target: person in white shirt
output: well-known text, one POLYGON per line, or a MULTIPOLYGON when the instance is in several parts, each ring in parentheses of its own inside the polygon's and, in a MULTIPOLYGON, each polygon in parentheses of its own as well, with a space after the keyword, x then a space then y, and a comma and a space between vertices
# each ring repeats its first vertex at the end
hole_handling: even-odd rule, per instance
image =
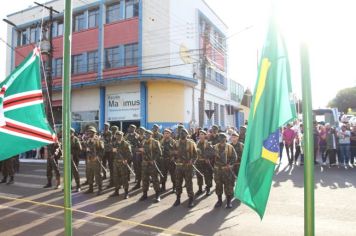
POLYGON ((338 137, 340 153, 339 160, 339 164, 344 165, 346 169, 348 164, 349 164, 350 154, 350 138, 351 134, 350 131, 346 129, 346 125, 342 125, 341 129, 338 133, 337 135, 338 137))

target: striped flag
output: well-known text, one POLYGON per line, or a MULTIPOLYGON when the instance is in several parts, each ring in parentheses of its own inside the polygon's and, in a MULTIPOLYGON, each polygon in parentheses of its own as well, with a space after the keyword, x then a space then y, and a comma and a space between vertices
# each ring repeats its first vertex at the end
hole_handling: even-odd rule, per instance
POLYGON ((45 115, 44 109, 40 75, 39 67, 40 63, 40 52, 39 48, 35 48, 27 57, 4 81, 0 83, 0 161, 21 153, 56 142, 56 136, 49 124, 45 115))

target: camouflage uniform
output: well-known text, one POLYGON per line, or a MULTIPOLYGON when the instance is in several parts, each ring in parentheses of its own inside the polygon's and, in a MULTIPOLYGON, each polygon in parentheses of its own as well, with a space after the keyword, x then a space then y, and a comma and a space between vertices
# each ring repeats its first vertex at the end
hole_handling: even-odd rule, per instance
POLYGON ((60 149, 61 144, 59 142, 54 144, 49 145, 48 149, 51 149, 55 150, 53 155, 52 156, 48 156, 47 161, 47 171, 46 169, 47 177, 47 184, 43 187, 46 188, 52 187, 53 170, 55 172, 56 180, 56 189, 60 187, 60 178, 59 165, 58 161, 62 155, 61 148, 60 149))
MULTIPOLYGON (((121 141, 116 141, 113 145, 113 163, 114 167, 113 172, 113 177, 114 181, 115 191, 111 196, 115 196, 119 194, 119 189, 122 185, 125 191, 125 198, 128 198, 128 193, 129 181, 128 174, 129 170, 127 164, 128 166, 128 161, 132 159, 132 153, 131 148, 129 143, 122 138, 121 141)), ((123 134, 120 130, 117 135, 122 135, 123 137, 123 134)))
POLYGON ((110 182, 109 186, 112 186, 113 184, 113 176, 112 178, 113 172, 113 161, 112 144, 112 140, 113 138, 112 133, 109 129, 102 134, 102 140, 104 143, 104 153, 102 161, 102 166, 103 166, 102 170, 103 174, 103 179, 106 179, 108 173, 107 172, 107 163, 108 163, 110 174, 110 182))
POLYGON ((176 158, 176 169, 175 173, 176 177, 176 189, 177 199, 173 206, 176 206, 180 204, 180 198, 182 191, 182 184, 184 179, 186 184, 186 188, 189 198, 189 207, 194 207, 193 200, 194 196, 192 179, 193 177, 193 168, 192 164, 193 164, 197 157, 197 151, 196 146, 194 142, 190 140, 182 138, 182 135, 188 135, 188 132, 183 128, 180 134, 181 139, 175 143, 174 149, 177 155, 176 158))
POLYGON ((235 144, 234 144, 231 142, 230 144, 233 146, 235 151, 237 155, 237 159, 233 167, 234 173, 236 173, 236 176, 238 176, 238 173, 240 166, 244 144, 242 142, 238 142, 235 144))
MULTIPOLYGON (((216 185, 215 191, 218 197, 218 201, 214 207, 220 207, 222 203, 222 194, 224 189, 227 201, 227 208, 231 208, 231 202, 233 195, 233 191, 235 183, 235 174, 232 169, 233 165, 236 163, 237 157, 235 150, 231 144, 225 143, 223 144, 219 143, 214 146, 216 152, 215 161, 214 174, 214 178, 216 185)), ((224 133, 225 137, 226 140, 226 136, 224 133)))
MULTIPOLYGON (((206 186, 206 195, 210 195, 210 188, 212 187, 213 171, 213 167, 211 163, 212 155, 209 154, 212 153, 212 149, 213 149, 210 143, 206 140, 202 141, 201 139, 197 144, 198 160, 197 158, 196 165, 197 169, 204 175, 204 178, 206 186)), ((197 173, 197 181, 199 188, 197 195, 202 194, 203 176, 197 173)))
POLYGON ((80 152, 82 151, 82 147, 80 142, 78 138, 75 136, 74 135, 74 130, 72 130, 73 134, 71 137, 71 156, 72 160, 71 167, 72 178, 74 177, 76 183, 76 187, 77 191, 80 191, 80 182, 79 169, 78 171, 79 165, 79 160, 80 152))
MULTIPOLYGON (((156 166, 158 161, 161 159, 162 153, 160 143, 156 140, 155 140, 151 137, 147 139, 146 139, 143 144, 143 148, 142 173, 142 185, 143 195, 140 200, 145 200, 147 197, 147 193, 149 186, 150 181, 150 177, 153 184, 154 189, 156 193, 156 200, 160 202, 159 194, 160 190, 158 178, 158 171, 156 166)), ((145 131, 146 135, 148 133, 152 135, 152 132, 148 130, 145 131)))
POLYGON ((142 167, 143 153, 138 149, 142 148, 145 140, 144 135, 145 129, 142 127, 140 127, 139 131, 138 129, 137 145, 135 149, 134 151, 133 149, 135 159, 133 161, 134 172, 135 172, 137 183, 134 187, 133 190, 135 189, 139 189, 141 187, 142 175, 142 167))
POLYGON ((163 157, 161 161, 159 166, 161 170, 164 177, 162 178, 161 179, 161 186, 162 184, 161 190, 164 191, 166 190, 166 184, 168 172, 170 173, 172 184, 173 182, 173 193, 176 189, 175 184, 175 165, 173 160, 172 159, 172 153, 175 144, 175 140, 173 138, 169 137, 168 139, 164 139, 164 137, 161 141, 161 146, 163 154, 163 157))
POLYGON ((125 139, 130 145, 131 147, 133 157, 129 160, 128 159, 128 164, 131 168, 131 164, 133 161, 133 165, 135 174, 135 182, 140 182, 141 180, 141 174, 138 174, 136 171, 137 169, 135 165, 137 164, 138 160, 137 161, 138 156, 136 152, 137 150, 140 146, 139 138, 138 134, 134 131, 126 134, 125 139))
POLYGON ((0 182, 1 183, 12 184, 14 181, 14 161, 16 157, 17 156, 15 156, 8 159, 7 159, 2 162, 1 171, 3 175, 3 179, 0 182), (10 177, 9 181, 7 183, 7 177, 10 177))
MULTIPOLYGON (((89 193, 93 192, 93 186, 94 178, 95 176, 95 180, 98 187, 98 195, 100 195, 102 190, 102 186, 101 167, 102 169, 101 162, 101 158, 100 158, 103 153, 104 148, 104 144, 103 143, 97 135, 92 136, 94 137, 89 137, 84 143, 83 147, 85 151, 86 155, 87 164, 88 178, 89 190, 85 193, 89 193)), ((96 131, 94 127, 92 127, 88 130, 92 132, 96 131)))

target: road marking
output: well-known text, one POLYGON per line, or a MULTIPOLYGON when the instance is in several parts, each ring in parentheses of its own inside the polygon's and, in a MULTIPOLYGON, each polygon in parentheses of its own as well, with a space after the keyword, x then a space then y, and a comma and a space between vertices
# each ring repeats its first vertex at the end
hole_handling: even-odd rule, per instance
POLYGON ((132 225, 140 226, 156 230, 163 231, 163 233, 169 233, 185 235, 193 236, 197 236, 197 234, 189 233, 190 232, 185 232, 173 229, 165 228, 157 226, 141 223, 129 220, 126 220, 108 216, 91 212, 84 211, 76 209, 70 208, 66 208, 62 206, 51 204, 39 202, 34 201, 26 199, 18 199, 10 197, 0 196, 0 199, 30 203, 35 205, 46 206, 54 208, 61 209, 71 210, 72 212, 76 212, 90 215, 118 222, 126 223, 132 225))

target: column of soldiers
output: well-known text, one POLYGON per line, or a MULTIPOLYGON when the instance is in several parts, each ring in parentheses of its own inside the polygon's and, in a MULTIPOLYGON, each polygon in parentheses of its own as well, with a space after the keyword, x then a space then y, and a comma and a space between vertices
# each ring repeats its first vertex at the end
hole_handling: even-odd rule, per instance
MULTIPOLYGON (((86 176, 89 187, 85 193, 94 193, 94 179, 98 190, 96 195, 102 194, 103 179, 110 174, 110 178, 108 188, 114 187, 114 191, 110 196, 119 196, 119 189, 124 188, 124 200, 129 197, 129 189, 130 172, 135 178, 135 185, 130 191, 142 188, 143 193, 140 200, 144 202, 148 197, 149 186, 152 182, 155 193, 154 202, 161 202, 160 194, 166 191, 166 184, 169 172, 172 183, 172 193, 176 193, 176 200, 173 205, 180 206, 184 180, 189 200, 188 207, 194 207, 194 198, 204 193, 207 196, 211 195, 211 189, 215 180, 215 190, 218 200, 214 207, 222 207, 222 195, 224 191, 226 198, 226 208, 232 208, 233 190, 243 151, 243 143, 239 142, 239 134, 235 133, 231 135, 231 144, 227 142, 227 135, 218 132, 218 127, 214 125, 209 136, 205 130, 199 130, 199 139, 196 144, 189 136, 188 132, 183 125, 179 125, 173 139, 171 129, 165 129, 161 135, 158 125, 154 125, 152 131, 140 126, 136 131, 136 125, 130 125, 126 135, 115 126, 111 127, 106 122, 104 132, 100 138, 95 127, 90 126, 87 130, 85 137, 81 143, 72 130, 72 171, 76 184, 77 192, 81 188, 78 168, 80 151, 84 153, 86 164, 86 176), (193 194, 193 175, 197 175, 198 191, 193 194), (203 183, 206 184, 203 190, 203 183)), ((48 184, 44 187, 50 187, 52 183, 52 177, 51 173, 54 169, 57 178, 59 174, 58 165, 58 158, 53 157, 49 159, 47 166, 48 174, 48 184)), ((57 187, 60 185, 57 180, 57 187)))

